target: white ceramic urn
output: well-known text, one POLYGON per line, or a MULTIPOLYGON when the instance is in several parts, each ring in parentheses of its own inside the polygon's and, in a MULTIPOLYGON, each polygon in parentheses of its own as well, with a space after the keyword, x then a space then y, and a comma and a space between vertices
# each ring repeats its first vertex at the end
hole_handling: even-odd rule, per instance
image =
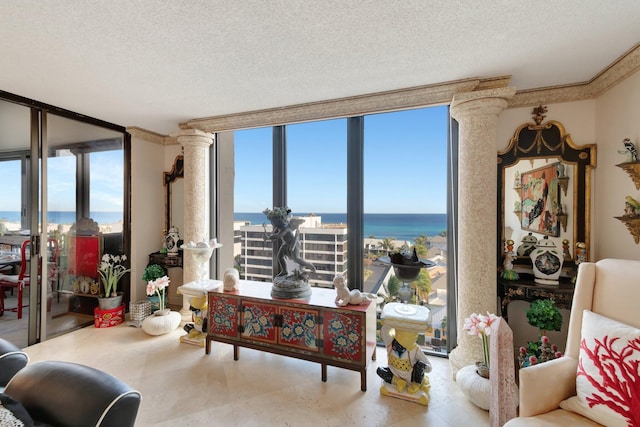
POLYGON ((530 255, 531 260, 536 283, 548 285, 558 285, 560 275, 562 270, 563 258, 561 250, 555 245, 553 241, 549 240, 547 235, 544 238, 538 241, 534 249, 530 255))

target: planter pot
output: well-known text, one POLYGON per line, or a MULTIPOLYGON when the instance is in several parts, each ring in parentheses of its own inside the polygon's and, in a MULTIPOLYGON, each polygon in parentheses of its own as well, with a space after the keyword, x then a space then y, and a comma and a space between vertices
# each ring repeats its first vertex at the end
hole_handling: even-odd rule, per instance
POLYGON ((153 315, 146 317, 142 323, 142 327, 143 331, 150 335, 154 335, 154 336, 166 334, 176 329, 180 324, 182 319, 180 313, 167 309, 162 310, 157 310, 153 315))
POLYGON ((98 298, 98 303, 101 310, 107 310, 114 309, 122 305, 122 294, 118 294, 117 296, 113 297, 102 297, 98 298))

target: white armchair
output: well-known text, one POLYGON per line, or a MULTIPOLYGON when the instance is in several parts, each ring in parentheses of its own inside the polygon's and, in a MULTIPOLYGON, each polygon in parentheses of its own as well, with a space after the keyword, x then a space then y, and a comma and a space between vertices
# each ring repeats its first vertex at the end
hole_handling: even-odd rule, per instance
MULTIPOLYGON (((605 317, 606 321, 621 322, 623 328, 628 328, 635 334, 634 328, 640 328, 640 317, 637 312, 640 295, 640 261, 605 259, 594 263, 584 263, 580 264, 569 322, 567 342, 564 357, 521 369, 519 373, 519 417, 506 423, 504 427, 543 426, 600 426, 594 419, 601 421, 602 417, 592 415, 608 405, 594 405, 581 411, 585 416, 575 412, 575 405, 571 410, 561 409, 561 405, 566 408, 572 407, 566 400, 577 394, 576 384, 582 334, 588 335, 592 324, 590 312, 585 315, 585 324, 590 326, 583 329, 583 313, 587 310, 605 317)), ((633 358, 640 358, 640 354, 634 352, 633 358)))

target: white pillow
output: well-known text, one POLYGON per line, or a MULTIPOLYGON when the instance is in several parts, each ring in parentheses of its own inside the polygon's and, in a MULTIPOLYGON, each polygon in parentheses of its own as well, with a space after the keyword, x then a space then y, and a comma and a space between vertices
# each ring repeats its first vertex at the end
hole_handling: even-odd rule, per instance
MULTIPOLYGON (((582 325, 580 350, 576 383, 577 395, 561 402, 560 407, 567 410, 578 413, 594 421, 609 427, 619 426, 623 427, 640 425, 640 418, 633 419, 634 415, 631 408, 635 408, 635 417, 640 417, 640 413, 637 409, 640 405, 640 330, 584 309, 582 325)), ((552 380, 548 386, 554 386, 552 380)))

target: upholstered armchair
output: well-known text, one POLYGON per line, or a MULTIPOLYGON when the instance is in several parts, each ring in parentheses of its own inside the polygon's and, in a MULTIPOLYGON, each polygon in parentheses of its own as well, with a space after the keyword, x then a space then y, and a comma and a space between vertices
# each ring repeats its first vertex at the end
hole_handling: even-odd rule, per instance
POLYGON ((637 311, 640 298, 640 261, 605 259, 594 263, 582 263, 579 268, 568 328, 568 334, 564 357, 520 369, 519 374, 519 417, 506 423, 505 427, 540 426, 576 426, 627 425, 626 421, 638 423, 638 411, 633 415, 633 408, 639 405, 637 391, 628 391, 640 382, 637 363, 640 358, 640 318, 637 311))
POLYGON ((4 339, 0 338, 0 392, 4 390, 4 388, 8 382, 16 373, 27 365, 29 361, 28 355, 12 343, 4 339))
POLYGON ((123 382, 107 373, 91 367, 74 363, 59 361, 45 361, 31 364, 17 372, 6 386, 4 393, 20 404, 37 425, 46 425, 76 427, 98 426, 103 427, 134 427, 142 395, 123 382))

